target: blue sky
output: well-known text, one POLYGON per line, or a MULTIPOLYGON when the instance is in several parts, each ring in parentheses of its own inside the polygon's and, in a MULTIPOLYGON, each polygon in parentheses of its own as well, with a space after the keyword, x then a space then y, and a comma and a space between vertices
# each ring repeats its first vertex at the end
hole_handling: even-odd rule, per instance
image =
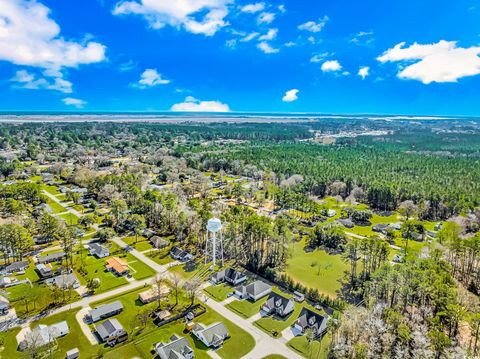
POLYGON ((480 116, 480 0, 330 1, 299 0, 273 1, 203 0, 62 0, 0 0, 0 111, 227 111, 355 113, 480 116))

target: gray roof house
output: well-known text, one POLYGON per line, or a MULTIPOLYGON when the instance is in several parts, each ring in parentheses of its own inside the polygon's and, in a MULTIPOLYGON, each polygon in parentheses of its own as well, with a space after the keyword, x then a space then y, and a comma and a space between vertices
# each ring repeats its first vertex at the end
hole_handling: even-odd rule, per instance
POLYGON ((47 326, 48 325, 39 325, 25 335, 25 339, 19 344, 19 349, 23 350, 28 347, 30 343, 34 343, 37 347, 45 345, 49 343, 55 339, 67 335, 69 332, 69 328, 66 320, 58 323, 47 326))
POLYGON ((266 302, 262 305, 261 310, 269 314, 275 314, 279 316, 284 317, 293 312, 294 308, 294 299, 288 299, 276 293, 272 292, 269 296, 266 302))
POLYGON ((223 282, 227 282, 235 286, 243 282, 247 279, 247 276, 243 273, 237 270, 230 267, 215 273, 212 275, 211 279, 214 284, 222 283, 223 282))
POLYGON ((294 324, 294 327, 301 332, 304 333, 306 329, 310 328, 315 335, 321 335, 325 332, 326 328, 326 324, 328 319, 328 317, 318 314, 306 308, 303 308, 294 324))
POLYGON ((111 344, 122 341, 126 339, 128 335, 122 326, 117 319, 113 318, 114 319, 109 319, 102 323, 96 326, 96 331, 102 341, 111 344))
POLYGON ((28 261, 17 261, 6 266, 2 271, 2 273, 7 274, 9 274, 24 271, 28 267, 29 263, 28 261))
POLYGON ((90 243, 88 246, 89 253, 93 256, 95 256, 98 258, 102 258, 106 257, 110 255, 109 249, 97 243, 90 243))
POLYGON ((123 306, 121 302, 119 301, 114 301, 114 302, 99 306, 90 311, 89 314, 90 317, 93 322, 110 317, 119 313, 123 310, 123 306))
POLYGON ((155 248, 160 249, 168 247, 170 244, 170 242, 158 236, 155 235, 149 238, 149 239, 151 243, 155 248))
POLYGON ((10 304, 9 300, 4 297, 0 295, 0 314, 7 314, 10 306, 10 304))
POLYGON ((219 322, 206 327, 200 324, 197 324, 193 327, 192 332, 194 335, 208 347, 212 348, 216 348, 220 347, 223 343, 225 339, 229 337, 229 333, 227 329, 223 323, 219 322))
POLYGON ((65 255, 63 251, 61 251, 59 252, 51 253, 44 256, 39 257, 38 259, 38 263, 49 263, 59 261, 61 261, 65 255))
POLYGON ((70 274, 62 274, 55 277, 46 279, 46 283, 50 285, 54 285, 63 290, 71 288, 75 289, 79 287, 80 283, 76 277, 73 273, 68 273, 70 274))
POLYGON ((271 293, 272 287, 268 284, 262 281, 258 280, 248 285, 242 285, 235 288, 235 295, 242 299, 248 299, 254 301, 254 302, 267 295, 271 293))
POLYGON ((170 253, 173 259, 179 260, 184 262, 188 262, 192 260, 194 256, 187 251, 181 250, 181 249, 177 247, 173 247, 170 251, 170 253))
POLYGON ((155 350, 158 355, 160 359, 194 359, 194 352, 187 339, 183 337, 179 337, 174 334, 170 339, 170 343, 159 343, 155 344, 155 350))
POLYGON ((42 278, 51 277, 53 274, 53 269, 51 265, 49 264, 40 263, 36 265, 36 270, 38 271, 42 278))

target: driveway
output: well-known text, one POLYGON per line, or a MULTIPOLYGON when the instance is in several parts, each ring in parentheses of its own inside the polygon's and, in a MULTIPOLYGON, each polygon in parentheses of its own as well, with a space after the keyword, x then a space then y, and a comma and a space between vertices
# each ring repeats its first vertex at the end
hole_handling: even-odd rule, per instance
POLYGON ((99 344, 95 336, 86 322, 85 319, 86 316, 91 309, 90 307, 82 308, 82 309, 76 313, 76 319, 80 327, 86 338, 87 338, 91 345, 95 345, 99 344))

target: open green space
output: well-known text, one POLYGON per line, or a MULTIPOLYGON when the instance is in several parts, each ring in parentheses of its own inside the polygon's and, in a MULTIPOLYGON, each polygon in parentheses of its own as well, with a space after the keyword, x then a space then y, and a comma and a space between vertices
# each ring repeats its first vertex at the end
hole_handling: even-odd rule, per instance
POLYGON ((66 212, 66 208, 65 208, 61 205, 55 201, 50 198, 46 196, 44 196, 44 199, 46 203, 51 209, 54 214, 58 214, 61 213, 66 212))
POLYGON ((78 219, 80 219, 75 215, 69 212, 58 215, 63 219, 64 219, 68 226, 69 225, 75 225, 78 223, 78 219))
POLYGON ((317 289, 323 294, 328 295, 333 298, 337 295, 337 291, 342 287, 339 281, 343 278, 345 270, 349 267, 343 260, 341 256, 329 254, 323 250, 319 249, 309 252, 304 251, 305 243, 305 239, 291 244, 291 257, 288 259, 286 272, 294 281, 299 282, 308 287, 317 289))
POLYGON ((141 252, 147 250, 153 249, 154 248, 148 239, 142 236, 134 237, 136 236, 130 236, 126 237, 121 238, 123 242, 124 242, 130 246, 141 252))
POLYGON ((172 272, 177 273, 184 279, 187 280, 191 279, 196 278, 200 280, 205 280, 211 276, 212 272, 207 265, 206 265, 201 261, 192 261, 188 263, 183 263, 172 267, 168 269, 172 272))
POLYGON ((215 300, 219 302, 221 302, 227 299, 229 293, 231 293, 234 291, 233 287, 227 284, 221 284, 217 285, 212 285, 207 287, 204 291, 208 296, 215 300))
MULTIPOLYGON (((100 282, 100 287, 95 290, 96 295, 97 294, 105 292, 128 283, 125 277, 117 277, 112 273, 107 271, 105 267, 105 262, 109 257, 100 259, 90 255, 87 249, 84 248, 78 251, 74 258, 76 266, 76 270, 75 272, 82 285, 86 285, 89 279, 98 278, 100 282)), ((112 246, 111 253, 116 249, 112 246)))
POLYGON ((309 342, 308 338, 304 335, 295 337, 286 344, 293 349, 301 355, 307 358, 324 359, 328 358, 329 348, 331 340, 331 334, 327 333, 322 339, 321 341, 315 340, 309 342))
POLYGON ((232 311, 246 319, 247 319, 258 313, 262 304, 265 302, 267 297, 266 297, 256 302, 252 302, 247 300, 235 300, 225 306, 232 311))
POLYGON ((42 184, 41 187, 42 190, 44 190, 49 193, 53 195, 54 195, 61 194, 56 186, 52 186, 44 184, 42 184))

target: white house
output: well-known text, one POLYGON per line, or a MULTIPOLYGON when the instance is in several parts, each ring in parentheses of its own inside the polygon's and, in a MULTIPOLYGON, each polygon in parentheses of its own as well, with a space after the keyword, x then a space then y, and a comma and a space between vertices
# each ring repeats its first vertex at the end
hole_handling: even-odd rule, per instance
POLYGON ((294 303, 293 299, 289 299, 282 296, 276 293, 272 292, 269 296, 266 302, 262 305, 261 310, 268 314, 275 314, 279 316, 284 317, 290 314, 294 309, 294 303))
POLYGON ((19 349, 22 350, 29 347, 31 343, 32 345, 34 342, 36 346, 42 346, 47 344, 51 342, 57 338, 67 335, 69 333, 69 329, 68 325, 66 321, 60 322, 49 326, 45 325, 39 325, 35 328, 25 334, 25 338, 19 345, 19 349))
POLYGON ((160 359, 169 359, 173 358, 180 359, 194 359, 194 352, 187 339, 183 337, 178 337, 174 334, 170 339, 170 343, 158 343, 154 345, 156 353, 157 353, 160 359))
POLYGON ((96 326, 96 331, 99 336, 103 342, 105 342, 110 345, 114 345, 117 343, 124 341, 128 338, 128 333, 124 329, 117 319, 113 318, 114 319, 109 319, 102 323, 96 326))
POLYGON ((229 338, 229 333, 227 329, 223 323, 219 322, 206 327, 200 324, 197 324, 193 327, 192 332, 195 337, 204 343, 207 347, 212 348, 216 348, 220 347, 223 343, 225 339, 229 338))
POLYGON ((55 277, 46 279, 46 284, 50 285, 54 285, 61 289, 65 290, 68 289, 76 289, 80 287, 80 283, 73 273, 68 273, 70 274, 62 274, 55 277))
POLYGON ((256 301, 271 293, 272 287, 266 283, 258 280, 250 284, 239 286, 235 288, 235 295, 242 299, 248 299, 255 302, 256 301))
POLYGON ((109 256, 110 254, 109 249, 97 243, 90 243, 88 246, 89 252, 92 256, 96 256, 98 258, 104 258, 109 256))

